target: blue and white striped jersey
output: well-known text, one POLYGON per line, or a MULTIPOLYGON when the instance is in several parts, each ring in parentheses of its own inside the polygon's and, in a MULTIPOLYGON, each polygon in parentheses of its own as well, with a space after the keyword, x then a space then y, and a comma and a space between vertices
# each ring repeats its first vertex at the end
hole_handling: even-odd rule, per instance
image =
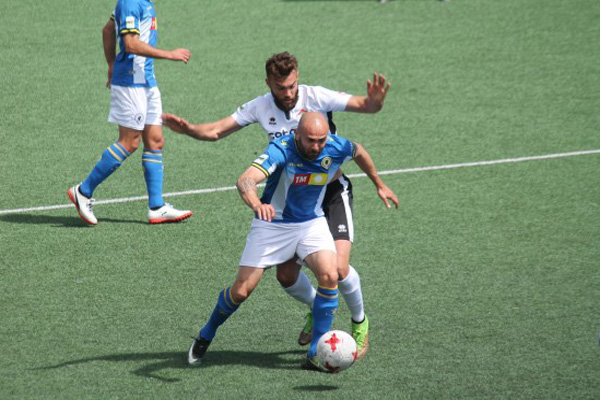
POLYGON ((268 178, 261 202, 270 204, 274 207, 276 214, 272 222, 278 223, 301 222, 323 216, 322 202, 326 191, 326 187, 342 164, 354 157, 355 145, 350 141, 342 137, 329 135, 326 145, 319 156, 313 160, 306 159, 299 152, 296 146, 295 135, 288 135, 270 142, 265 152, 254 161, 251 165, 262 171, 268 178))
POLYGON ((157 29, 156 14, 153 1, 149 0, 118 0, 113 15, 116 26, 116 31, 119 43, 120 51, 117 56, 114 65, 111 85, 130 87, 131 86, 152 87, 157 86, 154 71, 154 59, 127 53, 124 51, 123 35, 132 33, 138 34, 141 41, 150 45, 156 48, 157 42, 157 29))

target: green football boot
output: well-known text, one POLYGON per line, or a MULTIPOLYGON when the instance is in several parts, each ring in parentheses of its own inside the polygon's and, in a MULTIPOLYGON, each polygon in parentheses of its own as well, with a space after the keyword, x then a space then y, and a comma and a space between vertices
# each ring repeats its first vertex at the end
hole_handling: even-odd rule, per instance
POLYGON ((310 343, 311 342, 313 322, 313 318, 312 311, 309 311, 307 315, 306 316, 306 321, 305 325, 301 331, 298 340, 298 344, 302 346, 304 346, 310 343))
POLYGON ((363 358, 367 351, 369 347, 369 322, 367 317, 365 313, 364 321, 360 323, 356 323, 352 320, 352 336, 357 344, 357 353, 356 360, 363 358))
POLYGON ((323 368, 319 363, 316 358, 317 357, 308 358, 308 356, 307 356, 302 363, 301 366, 302 369, 311 371, 328 372, 330 372, 329 371, 323 368))

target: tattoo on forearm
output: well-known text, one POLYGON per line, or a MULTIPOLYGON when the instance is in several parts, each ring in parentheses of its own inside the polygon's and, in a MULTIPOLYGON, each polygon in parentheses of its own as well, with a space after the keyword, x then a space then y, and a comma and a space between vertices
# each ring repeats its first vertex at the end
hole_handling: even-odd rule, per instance
POLYGON ((249 178, 244 178, 239 181, 238 186, 238 190, 240 194, 244 194, 252 191, 256 191, 257 185, 256 187, 256 183, 253 179, 249 178))

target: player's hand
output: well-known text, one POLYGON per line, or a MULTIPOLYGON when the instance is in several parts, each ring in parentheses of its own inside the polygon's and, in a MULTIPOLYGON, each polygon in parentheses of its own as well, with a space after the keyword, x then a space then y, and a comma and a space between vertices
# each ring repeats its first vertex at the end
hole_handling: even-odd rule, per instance
POLYGON ((187 49, 182 48, 178 48, 170 52, 170 59, 174 61, 181 61, 187 64, 191 56, 191 52, 187 49))
POLYGON ((391 208, 390 202, 388 200, 395 204, 395 208, 398 209, 399 205, 399 201, 395 193, 385 185, 382 186, 377 188, 377 192, 379 196, 382 200, 386 206, 387 208, 391 208))
POLYGON ((163 113, 162 115, 163 125, 166 126, 173 131, 179 133, 185 134, 189 134, 192 132, 193 128, 192 124, 188 121, 174 114, 163 113))
POLYGON ((373 81, 367 79, 367 93, 368 101, 375 105, 377 109, 381 109, 386 96, 389 89, 391 85, 382 74, 374 73, 373 76, 373 81))
POLYGON ((254 211, 257 215, 260 220, 265 220, 263 221, 271 222, 272 220, 275 216, 275 211, 272 205, 271 204, 267 204, 261 203, 261 204, 253 208, 254 211))

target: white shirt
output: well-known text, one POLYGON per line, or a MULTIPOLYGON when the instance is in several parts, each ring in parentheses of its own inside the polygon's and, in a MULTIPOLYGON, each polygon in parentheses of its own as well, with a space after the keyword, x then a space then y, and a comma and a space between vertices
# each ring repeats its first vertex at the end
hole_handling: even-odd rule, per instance
POLYGON ((298 99, 294 108, 288 112, 281 110, 275 103, 273 96, 270 92, 254 99, 239 107, 232 116, 239 125, 244 126, 258 122, 267 134, 269 141, 295 132, 303 112, 320 112, 329 120, 330 134, 335 134, 335 126, 332 121, 332 111, 344 111, 351 95, 317 86, 298 85, 298 99))

